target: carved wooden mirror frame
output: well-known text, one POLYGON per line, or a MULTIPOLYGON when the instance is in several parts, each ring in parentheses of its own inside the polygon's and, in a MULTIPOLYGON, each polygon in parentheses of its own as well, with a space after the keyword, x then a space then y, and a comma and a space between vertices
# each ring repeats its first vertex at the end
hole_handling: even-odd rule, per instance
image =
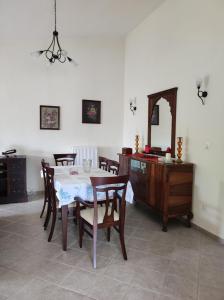
POLYGON ((151 120, 155 104, 162 98, 163 98, 168 101, 170 108, 171 115, 172 119, 171 136, 171 156, 175 158, 175 145, 176 125, 176 111, 177 91, 177 87, 170 89, 149 95, 148 96, 148 145, 151 146, 151 120))

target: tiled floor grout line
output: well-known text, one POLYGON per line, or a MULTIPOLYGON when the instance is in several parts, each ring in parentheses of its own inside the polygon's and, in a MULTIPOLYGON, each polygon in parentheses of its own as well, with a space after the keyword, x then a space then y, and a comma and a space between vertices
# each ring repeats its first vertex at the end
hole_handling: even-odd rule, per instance
MULTIPOLYGON (((31 280, 31 282, 26 284, 26 285, 23 286, 18 292, 13 295, 13 297, 20 293, 23 290, 29 285, 32 281, 37 280, 38 280, 48 283, 50 285, 51 285, 61 288, 65 290, 67 290, 71 292, 79 294, 83 296, 86 296, 86 294, 83 294, 78 291, 75 291, 71 289, 65 287, 60 284, 62 283, 54 283, 48 280, 40 278, 39 276, 34 276, 31 280)), ((73 270, 67 275, 69 276, 71 274, 73 270)), ((89 297, 90 298, 94 300, 98 300, 97 299, 89 297)), ((52 291, 52 294, 54 294, 54 291, 52 291)), ((11 298, 11 297, 12 296, 8 297, 11 298)))
MULTIPOLYGON (((6 299, 10 299, 10 298, 14 297, 29 285, 34 279, 33 277, 30 281, 30 282, 27 283, 22 286, 24 287, 19 288, 16 292, 9 296, 6 296, 6 299)), ((5 268, 6 269, 9 271, 19 274, 21 274, 21 273, 11 269, 5 268)))
MULTIPOLYGON (((199 256, 198 267, 197 282, 197 289, 196 300, 199 300, 199 281, 200 283, 199 279, 199 275, 201 262, 201 252, 199 249, 199 256)), ((202 238, 203 237, 200 237, 200 242, 199 240, 200 248, 201 250, 202 238)))
MULTIPOLYGON (((178 226, 176 231, 175 227, 171 228, 173 232, 162 235, 160 230, 160 226, 156 222, 152 221, 143 214, 143 222, 137 222, 136 226, 132 225, 133 220, 131 220, 130 225, 127 225, 127 231, 125 241, 126 241, 127 253, 130 249, 130 259, 124 263, 124 271, 126 272, 139 262, 139 269, 148 269, 149 272, 163 273, 163 279, 161 283, 162 288, 161 291, 156 287, 152 289, 149 284, 144 283, 140 285, 133 282, 131 285, 131 279, 128 284, 126 282, 117 278, 116 272, 111 274, 111 276, 105 274, 110 266, 115 262, 118 266, 122 261, 122 255, 120 249, 119 239, 115 238, 109 243, 103 239, 103 233, 98 242, 99 246, 106 247, 99 253, 102 259, 107 258, 105 251, 108 249, 112 254, 115 250, 115 257, 111 256, 109 264, 102 268, 99 272, 92 271, 88 268, 91 267, 91 258, 90 263, 76 265, 81 261, 78 261, 79 254, 77 257, 77 262, 72 260, 58 261, 61 265, 69 267, 68 274, 64 273, 67 269, 63 267, 63 272, 61 276, 55 276, 59 283, 54 283, 54 267, 52 267, 52 263, 57 262, 57 257, 59 257, 63 254, 59 240, 60 227, 56 228, 55 233, 55 242, 47 243, 47 231, 46 234, 46 242, 43 234, 43 238, 40 227, 40 233, 32 239, 32 228, 34 229, 41 225, 42 220, 40 218, 40 224, 36 224, 35 217, 38 217, 39 211, 38 212, 39 207, 38 206, 34 209, 32 205, 32 212, 27 214, 28 209, 24 210, 27 211, 22 215, 21 213, 21 219, 15 221, 8 224, 3 225, 0 231, 7 233, 7 237, 5 237, 3 232, 2 241, 6 242, 6 247, 0 247, 0 256, 3 250, 4 256, 8 245, 13 245, 13 238, 16 237, 16 246, 20 248, 20 240, 25 242, 24 251, 31 252, 33 247, 38 247, 38 243, 41 243, 40 248, 35 254, 38 263, 38 256, 40 257, 46 253, 47 256, 46 261, 50 261, 50 274, 49 281, 45 275, 46 278, 37 277, 38 271, 33 278, 42 280, 66 290, 85 296, 87 295, 81 293, 63 285, 63 282, 71 275, 74 270, 81 270, 90 274, 90 276, 103 276, 108 277, 121 284, 123 284, 143 290, 154 293, 154 294, 164 296, 174 297, 172 289, 172 286, 168 289, 163 290, 165 283, 165 279, 167 275, 173 277, 176 281, 175 277, 184 281, 187 277, 187 280, 193 282, 195 277, 196 288, 191 290, 195 293, 193 300, 199 300, 202 294, 199 295, 200 281, 199 273, 202 260, 207 259, 210 257, 216 257, 215 263, 215 267, 218 267, 218 259, 222 259, 222 254, 217 246, 218 244, 209 239, 208 242, 210 247, 207 252, 206 250, 207 237, 192 229, 187 230, 183 227, 178 226), (180 268, 174 269, 175 271, 173 275, 171 267, 173 263, 180 264, 182 260, 181 256, 186 254, 187 256, 184 262, 184 264, 190 263, 194 265, 196 261, 198 263, 196 276, 192 276, 192 272, 186 273, 186 271, 180 268), (148 235, 138 235, 147 225, 151 234, 152 232, 152 238, 148 235), (152 261, 150 261, 150 255, 146 261, 147 265, 144 267, 144 255, 146 258, 148 253, 152 255, 152 261), (173 252, 166 254, 163 249, 168 246, 169 245, 168 249, 173 252), (156 267, 158 266, 154 263, 161 258, 161 267, 156 267), (52 258, 49 255, 53 249, 57 255, 52 258), (17 227, 16 233, 13 232, 13 225, 17 227), (152 245, 156 242, 156 247, 151 249, 151 246, 152 245), (3 230, 9 225, 8 232, 3 230), (214 244, 214 250, 218 249, 212 253, 212 246, 214 244), (29 240, 33 243, 30 247, 29 245, 29 240), (22 230, 19 230, 20 223, 22 226, 22 230), (199 237, 200 241, 198 245, 197 237, 199 237), (141 244, 145 246, 142 251, 141 244), (31 231, 29 231, 29 226, 31 226, 31 231), (133 262, 132 264, 131 257, 133 257, 133 262), (193 249, 190 248, 192 243, 193 249), (22 219, 24 214, 24 222, 22 219), (150 224, 152 224, 152 228, 150 228, 150 224), (107 244, 111 246, 108 248, 107 244), (202 247, 206 247, 203 250, 202 247), (138 252, 140 258, 138 258, 138 252)), ((68 256, 72 252, 80 252, 80 258, 84 260, 85 255, 88 255, 88 260, 91 253, 91 249, 81 250, 77 247, 78 239, 77 239, 69 245, 70 249, 71 252, 67 252, 68 256)), ((10 264, 6 263, 3 267, 3 269, 13 271, 22 276, 27 276, 26 271, 30 272, 29 269, 23 268, 23 272, 12 268, 10 269, 10 264)), ((133 219, 138 220, 142 212, 138 209, 133 219)), ((15 264, 12 256, 14 252, 10 252, 9 262, 11 262, 12 267, 15 264)), ((129 215, 127 213, 127 218, 132 218, 135 212, 131 211, 129 215)), ((213 286, 209 285, 210 289, 220 289, 215 287, 217 283, 213 282, 213 286)), ((18 258, 21 256, 23 247, 21 247, 18 258)), ((133 270, 133 274, 136 274, 139 270, 133 270)), ((206 287, 206 281, 201 284, 206 287)), ((128 290, 126 292, 122 299, 128 294, 128 290)), ((10 210, 10 216, 8 217, 9 221, 12 213, 10 210)), ((25 205, 29 208, 29 203, 25 205)), ((89 240, 87 243, 87 248, 89 245, 89 240)), ((191 296, 187 292, 185 295, 191 296)), ((70 224, 73 231, 74 227, 70 224)), ((43 269, 47 271, 48 267, 43 269)), ((75 231, 74 229, 74 234, 78 234, 75 231)), ((58 265, 55 270, 59 269, 58 265)), ((115 237, 117 233, 113 233, 115 237)))
POLYGON ((96 300, 98 299, 93 298, 88 295, 88 293, 83 293, 77 290, 73 290, 69 288, 64 286, 63 284, 66 280, 72 273, 75 269, 76 271, 77 269, 88 273, 91 274, 92 277, 93 274, 94 273, 87 270, 84 270, 78 267, 75 267, 74 270, 73 270, 69 273, 71 274, 66 275, 66 276, 60 283, 56 284, 58 287, 68 290, 72 292, 75 292, 84 296, 87 296, 92 299, 96 300))

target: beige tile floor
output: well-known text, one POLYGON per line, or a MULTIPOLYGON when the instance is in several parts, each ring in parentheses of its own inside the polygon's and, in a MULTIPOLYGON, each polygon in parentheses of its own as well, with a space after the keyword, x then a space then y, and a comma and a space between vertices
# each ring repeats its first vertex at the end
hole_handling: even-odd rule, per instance
POLYGON ((104 231, 99 237, 97 252, 97 270, 92 269, 91 258, 91 239, 85 238, 83 249, 78 248, 77 237, 77 228, 71 219, 69 223, 68 243, 69 247, 67 252, 61 251, 61 227, 60 220, 57 221, 57 226, 52 243, 47 243, 47 233, 42 228, 43 221, 39 216, 42 204, 42 199, 28 203, 5 205, 0 205, 0 300, 19 300, 68 299, 131 300, 224 300, 224 247, 212 239, 197 230, 187 228, 177 221, 171 222, 168 233, 161 232, 161 227, 157 219, 142 207, 131 205, 127 206, 126 237, 126 244, 128 256, 128 261, 123 261, 117 233, 113 231, 111 243, 106 242, 104 231))

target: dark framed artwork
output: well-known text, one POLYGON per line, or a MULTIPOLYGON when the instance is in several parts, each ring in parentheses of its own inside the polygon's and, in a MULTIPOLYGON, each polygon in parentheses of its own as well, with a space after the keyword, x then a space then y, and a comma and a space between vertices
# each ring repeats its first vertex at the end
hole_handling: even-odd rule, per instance
POLYGON ((101 122, 101 101, 93 100, 82 100, 82 123, 95 124, 100 124, 101 122))
POLYGON ((153 111, 151 121, 151 125, 159 125, 159 105, 155 105, 153 109, 153 111))
POLYGON ((59 130, 60 128, 60 107, 58 106, 47 106, 41 105, 40 108, 40 129, 49 130, 59 130))

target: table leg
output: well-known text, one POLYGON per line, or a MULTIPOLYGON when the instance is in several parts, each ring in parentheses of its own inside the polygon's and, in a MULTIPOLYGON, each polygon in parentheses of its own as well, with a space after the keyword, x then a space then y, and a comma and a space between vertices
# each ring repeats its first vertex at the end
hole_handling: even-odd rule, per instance
POLYGON ((68 205, 64 205, 61 207, 62 211, 62 242, 63 250, 66 251, 67 249, 67 229, 68 213, 68 205))

